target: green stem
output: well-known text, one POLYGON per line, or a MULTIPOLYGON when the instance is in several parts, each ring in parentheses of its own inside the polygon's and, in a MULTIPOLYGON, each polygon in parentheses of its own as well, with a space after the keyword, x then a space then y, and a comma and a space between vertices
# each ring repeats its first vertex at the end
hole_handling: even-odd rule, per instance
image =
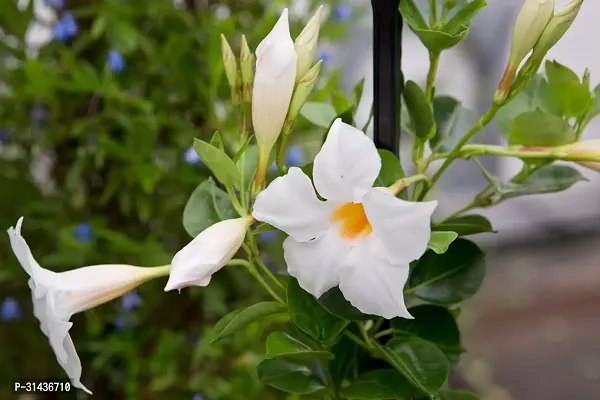
POLYGON ((372 337, 376 339, 387 335, 391 335, 393 333, 393 329, 387 329, 376 333, 376 334, 372 337))
POLYGON ((426 80, 426 97, 429 103, 432 103, 434 94, 434 85, 439 63, 439 58, 440 54, 430 51, 429 54, 430 64, 426 80))
POLYGON ((397 195, 402 191, 412 184, 417 182, 424 181, 428 181, 428 177, 422 174, 418 174, 420 175, 416 175, 406 178, 400 179, 388 188, 391 192, 397 195))
POLYGON ((279 173, 283 175, 287 174, 287 168, 285 164, 285 158, 287 148, 287 144, 289 137, 291 133, 292 123, 287 121, 286 122, 283 127, 281 132, 278 150, 276 158, 276 163, 279 173))
POLYGON ((226 190, 230 198, 231 198, 232 204, 237 213, 242 217, 244 217, 248 215, 247 209, 241 205, 232 187, 228 185, 227 187, 226 185, 226 190))
POLYGON ((373 348, 359 337, 353 333, 345 329, 344 333, 346 337, 347 337, 366 350, 371 351, 373 348))
POLYGON ((430 180, 430 185, 420 193, 419 200, 423 199, 431 188, 432 188, 441 176, 455 159, 460 156, 461 150, 475 134, 490 123, 498 110, 498 106, 494 104, 464 136, 448 155, 448 156, 442 165, 430 180))
POLYGON ((265 289, 273 298, 274 299, 282 304, 286 304, 283 300, 270 286, 264 279, 257 270, 252 263, 249 263, 249 269, 248 269, 251 274, 265 289))
POLYGON ((429 24, 432 28, 436 25, 437 19, 437 0, 430 0, 429 3, 429 24))
POLYGON ((283 285, 264 263, 260 257, 256 240, 252 232, 249 232, 247 236, 248 240, 250 243, 250 248, 251 252, 250 256, 254 259, 261 269, 264 274, 277 286, 281 289, 285 291, 285 287, 283 285))
POLYGON ((240 259, 231 259, 227 264, 227 266, 237 266, 250 267, 250 262, 246 260, 240 259))

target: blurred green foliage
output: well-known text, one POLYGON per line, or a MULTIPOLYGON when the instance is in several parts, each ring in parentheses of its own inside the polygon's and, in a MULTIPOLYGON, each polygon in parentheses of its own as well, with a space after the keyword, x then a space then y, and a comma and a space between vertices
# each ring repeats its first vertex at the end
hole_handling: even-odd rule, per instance
MULTIPOLYGON (((71 0, 55 12, 58 18, 33 10, 32 4, 19 10, 15 1, 0 2, 0 59, 0 226, 11 227, 24 215, 24 234, 41 266, 57 271, 99 263, 126 263, 149 266, 169 263, 174 253, 190 240, 181 223, 182 212, 190 193, 211 172, 185 157, 194 137, 208 139, 218 129, 226 142, 236 127, 227 100, 229 91, 222 71, 219 34, 226 34, 235 51, 243 32, 253 49, 276 22, 282 2, 238 1, 187 1, 174 7, 171 0, 71 0), (39 29, 53 30, 56 39, 34 47, 27 32, 36 21, 39 29), (56 23, 71 12, 77 27, 65 38, 64 26, 56 23), (110 59, 118 53, 123 59, 110 59)), ((199 392, 207 399, 281 398, 285 395, 261 387, 255 374, 267 333, 253 325, 241 335, 210 345, 203 339, 218 319, 239 306, 259 301, 264 295, 245 274, 227 269, 216 275, 208 288, 189 288, 180 293, 163 293, 164 282, 152 282, 140 288, 141 305, 116 301, 74 317, 71 332, 83 363, 83 380, 97 398, 136 399, 190 398, 199 392)), ((0 385, 23 378, 67 380, 31 311, 30 295, 26 278, 11 251, 7 235, 0 235, 0 300, 16 298, 23 318, 0 322, 0 385)), ((321 40, 335 39, 343 33, 345 24, 333 21, 322 26, 321 40)), ((292 36, 296 36, 310 15, 292 19, 292 36)))

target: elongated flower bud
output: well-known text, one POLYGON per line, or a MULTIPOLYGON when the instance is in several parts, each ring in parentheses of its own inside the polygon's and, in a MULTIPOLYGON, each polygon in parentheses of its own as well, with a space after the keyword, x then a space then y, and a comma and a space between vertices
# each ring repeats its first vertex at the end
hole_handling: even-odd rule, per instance
POLYGON ((534 57, 541 60, 546 54, 564 35, 570 27, 578 14, 584 0, 573 0, 552 17, 550 21, 547 25, 534 49, 532 57, 534 57))
POLYGON ((233 104, 240 104, 240 92, 239 92, 241 81, 240 79, 235 56, 225 36, 221 33, 221 47, 222 57, 224 65, 225 74, 231 91, 232 101, 233 104))
POLYGON ((299 113, 302 107, 305 103, 313 89, 315 85, 321 69, 322 60, 319 60, 312 68, 308 70, 304 76, 300 79, 295 88, 286 120, 286 122, 293 122, 299 113))
POLYGON ((515 24, 511 45, 509 61, 495 97, 499 98, 506 95, 509 91, 520 64, 527 55, 534 47, 548 24, 552 16, 554 8, 554 0, 526 0, 517 17, 515 24))
POLYGON ((240 67, 242 86, 242 96, 244 102, 251 102, 252 98, 252 86, 254 78, 254 67, 255 57, 252 53, 248 45, 245 35, 242 35, 241 43, 240 60, 240 67))
POLYGON ((316 51, 320 28, 320 20, 323 6, 320 6, 308 22, 300 34, 296 39, 295 44, 295 49, 297 56, 297 60, 296 81, 299 81, 307 72, 310 68, 314 59, 316 51))
POLYGON ((596 139, 592 140, 585 140, 568 145, 560 149, 568 150, 568 156, 566 158, 575 161, 579 164, 586 167, 600 172, 600 139, 596 139), (591 161, 576 161, 583 157, 597 159, 599 162, 591 161))

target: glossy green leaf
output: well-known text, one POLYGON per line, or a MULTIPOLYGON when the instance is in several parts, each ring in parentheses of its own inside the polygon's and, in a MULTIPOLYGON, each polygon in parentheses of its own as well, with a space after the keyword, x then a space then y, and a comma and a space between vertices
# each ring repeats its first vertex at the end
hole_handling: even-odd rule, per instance
POLYGON ((464 236, 482 233, 494 232, 491 222, 486 218, 480 215, 466 215, 462 216, 454 217, 434 225, 432 229, 436 231, 451 231, 455 232, 460 236, 464 236))
POLYGON ((375 343, 384 358, 415 387, 430 395, 434 395, 442 388, 448 377, 449 373, 449 365, 445 355, 435 344, 417 337, 412 337, 408 338, 395 338, 389 341, 385 346, 375 343))
POLYGON ((563 165, 549 165, 541 168, 530 175, 522 184, 507 183, 495 182, 495 190, 500 200, 504 200, 521 196, 539 194, 560 192, 568 189, 578 182, 587 180, 579 171, 571 167, 563 165))
POLYGON ((211 170, 218 181, 227 186, 232 186, 238 183, 240 176, 236 165, 230 157, 223 151, 206 142, 196 139, 195 138, 193 147, 196 152, 205 165, 211 170))
POLYGON ((431 106, 428 101, 424 92, 416 82, 410 80, 406 82, 403 94, 405 102, 410 118, 411 124, 416 135, 423 140, 431 139, 435 133, 435 123, 431 106))
POLYGON ((428 26, 425 20, 421 14, 419 9, 413 0, 402 0, 399 5, 399 9, 405 21, 409 24, 411 28, 416 29, 426 29, 428 26))
POLYGON ((378 152, 381 159, 381 167, 378 178, 376 180, 374 185, 381 187, 387 187, 393 185, 396 181, 405 177, 405 175, 401 164, 398 158, 391 152, 387 150, 379 149, 378 152))
POLYGON ((215 342, 233 334, 244 328, 251 323, 273 314, 280 313, 285 311, 285 307, 277 302, 262 302, 253 305, 241 310, 236 310, 222 318, 215 326, 212 334, 211 343, 215 342))
POLYGON ((323 102, 306 102, 300 111, 300 115, 301 115, 309 121, 315 125, 325 128, 329 128, 338 114, 335 109, 331 104, 323 102))
POLYGON ((408 398, 412 390, 412 386, 403 375, 394 369, 380 369, 367 372, 359 376, 348 386, 342 389, 341 393, 346 398, 352 400, 377 400, 400 399, 408 398))
POLYGON ((430 239, 428 243, 428 248, 432 250, 437 254, 441 254, 445 253, 450 245, 459 235, 455 232, 449 231, 432 231, 431 234, 430 239))
POLYGON ((577 139, 576 134, 572 127, 563 119, 554 115, 546 113, 540 110, 536 110, 522 113, 513 120, 508 138, 509 144, 514 145, 537 146, 559 146, 574 143, 577 139))
POLYGON ((348 324, 349 321, 338 318, 326 311, 313 296, 302 289, 295 278, 289 280, 287 291, 287 302, 290 315, 292 321, 297 328, 311 337, 326 347, 334 344, 348 324))
POLYGON ((278 357, 273 359, 267 359, 261 362, 258 366, 258 377, 262 382, 279 390, 290 393, 302 395, 312 394, 326 388, 323 381, 311 371, 312 370, 298 360, 289 359, 285 357, 278 357))
POLYGON ((480 400, 480 397, 473 393, 466 391, 453 390, 451 391, 443 391, 438 394, 435 400, 480 400))
POLYGON ((430 250, 421 258, 411 272, 407 293, 414 293, 417 297, 430 303, 447 304, 457 303, 473 296, 480 287, 485 275, 485 262, 483 253, 476 244, 468 240, 459 238, 453 242, 444 254, 437 254, 430 250))
POLYGON ((358 356, 361 352, 361 350, 357 344, 351 339, 344 335, 335 345, 331 347, 330 351, 335 355, 335 359, 328 361, 329 371, 332 379, 335 385, 339 387, 347 379, 353 379, 355 376, 355 367, 359 360, 358 356))
POLYGON ((477 121, 478 117, 476 113, 472 110, 463 106, 459 101, 452 97, 443 95, 433 99, 433 111, 436 127, 435 134, 430 142, 431 148, 435 151, 450 151, 466 133, 477 121))
POLYGON ((209 178, 197 186, 192 193, 183 211, 183 225, 186 231, 190 236, 195 237, 206 228, 222 220, 234 218, 238 216, 233 208, 230 197, 225 192, 217 186, 212 178, 209 178))
POLYGON ((451 34, 443 31, 430 29, 412 29, 427 48, 434 53, 440 53, 444 50, 454 47, 466 37, 469 31, 469 28, 465 26, 461 26, 455 33, 451 34))
POLYGON ((284 356, 308 360, 317 360, 326 361, 335 358, 334 354, 321 350, 314 350, 307 345, 283 332, 273 332, 267 337, 266 346, 266 350, 265 359, 272 359, 280 356, 284 356))
POLYGON ((395 336, 416 336, 429 341, 437 345, 445 354, 454 354, 461 353, 463 349, 461 342, 461 336, 459 328, 455 318, 451 312, 446 308, 432 305, 422 305, 408 309, 414 319, 395 318, 391 321, 392 328, 395 336))
POLYGON ((565 66, 555 61, 548 61, 545 64, 545 71, 553 98, 557 103, 564 114, 568 117, 578 117, 587 112, 592 103, 592 96, 588 88, 581 81, 577 74, 565 66))
POLYGON ((362 313, 345 299, 338 287, 334 287, 322 295, 318 300, 319 304, 327 311, 331 314, 341 319, 346 320, 354 321, 367 320, 375 318, 374 316, 368 315, 362 313))

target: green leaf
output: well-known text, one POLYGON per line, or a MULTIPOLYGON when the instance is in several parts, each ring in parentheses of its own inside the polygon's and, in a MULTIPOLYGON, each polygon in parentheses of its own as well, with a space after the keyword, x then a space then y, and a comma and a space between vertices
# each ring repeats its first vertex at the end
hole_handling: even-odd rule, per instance
POLYGON ((449 231, 432 231, 431 234, 430 239, 428 243, 428 248, 432 250, 437 254, 441 254, 445 253, 450 245, 459 235, 455 232, 449 231))
POLYGON ((233 207, 230 199, 226 192, 217 187, 213 179, 209 178, 197 186, 192 193, 183 211, 183 225, 186 231, 190 236, 195 237, 206 228, 222 220, 234 218, 238 216, 233 207))
POLYGON ((300 111, 300 115, 301 115, 309 121, 315 125, 325 128, 329 128, 337 116, 338 114, 335 109, 331 104, 323 102, 306 102, 300 111))
POLYGON ((326 351, 318 350, 314 350, 307 345, 283 332, 273 332, 267 337, 266 346, 266 352, 265 359, 272 359, 281 356, 286 356, 291 358, 295 358, 307 360, 318 360, 326 362, 328 360, 335 358, 334 354, 326 351))
POLYGON ((438 393, 438 394, 435 400, 481 400, 478 396, 473 393, 466 391, 445 391, 438 393))
POLYGON ((241 157, 246 151, 253 137, 254 136, 249 136, 242 145, 236 153, 233 159, 233 160, 239 168, 238 161, 239 161, 241 157))
POLYGON ((461 105, 459 101, 449 96, 439 96, 433 99, 433 112, 436 128, 435 134, 430 141, 431 148, 435 151, 450 151, 462 137, 476 122, 478 117, 474 111, 461 105))
POLYGON ((300 361, 289 359, 285 357, 276 357, 278 358, 264 360, 258 366, 258 377, 262 382, 279 390, 290 393, 301 395, 307 395, 325 389, 325 385, 319 377, 313 374, 311 370, 300 361))
POLYGON ((352 98, 352 103, 355 107, 359 104, 363 94, 365 82, 365 79, 363 78, 356 84, 352 90, 352 94, 353 100, 352 98))
POLYGON ((433 112, 431 106, 428 102, 425 94, 418 84, 410 80, 406 82, 403 94, 408 112, 410 116, 411 123, 416 136, 424 140, 431 139, 435 133, 435 124, 433 116, 433 112))
POLYGON ((485 266, 484 255, 477 245, 470 241, 463 239, 456 239, 444 254, 437 254, 430 250, 425 253, 411 272, 409 280, 409 288, 405 293, 414 293, 417 297, 430 303, 445 304, 453 304, 464 300, 474 295, 480 287, 485 275, 485 266))
POLYGON ((438 30, 428 29, 412 29, 427 49, 434 53, 440 53, 444 50, 454 47, 466 37, 469 31, 469 28, 463 25, 456 32, 452 34, 438 30))
POLYGON ((318 300, 319 304, 327 311, 331 314, 341 319, 353 321, 367 320, 376 318, 375 316, 363 314, 345 299, 338 287, 334 287, 322 295, 318 300))
POLYGON ((513 145, 536 146, 559 146, 574 143, 577 139, 575 132, 568 122, 559 117, 544 112, 538 109, 538 110, 522 113, 513 120, 508 138, 509 144, 513 145))
POLYGON ((449 365, 445 355, 436 345, 428 341, 415 337, 408 338, 395 338, 389 341, 384 347, 375 342, 376 347, 379 349, 385 359, 413 385, 419 389, 430 395, 434 395, 442 388, 448 377, 449 373, 449 365))
POLYGON ((496 182, 494 188, 500 200, 504 200, 521 196, 539 194, 554 193, 563 191, 568 189, 578 182, 587 180, 579 171, 571 167, 563 165, 549 165, 541 168, 534 172, 521 184, 496 182))
POLYGON ((193 147, 196 152, 205 165, 211 170, 218 181, 227 186, 232 186, 238 183, 240 177, 238 169, 232 159, 223 151, 206 142, 196 139, 195 138, 193 147))
POLYGON ((413 0, 402 0, 399 5, 399 9, 402 15, 408 24, 414 29, 426 29, 428 26, 425 20, 422 16, 419 9, 416 5, 413 0))
POLYGON ((395 318, 390 322, 395 336, 416 336, 429 341, 433 343, 441 349, 444 353, 454 355, 462 352, 461 336, 459 328, 455 318, 451 312, 446 308, 432 305, 423 305, 408 309, 414 319, 395 318))
POLYGON ((358 356, 361 350, 355 342, 346 336, 342 336, 340 340, 330 349, 335 356, 336 357, 328 362, 329 370, 333 383, 339 388, 347 378, 351 379, 355 377, 355 367, 358 361, 358 356))
POLYGON ((456 232, 459 236, 463 236, 489 232, 494 232, 492 225, 488 219, 480 215, 464 215, 445 220, 444 222, 434 225, 433 228, 436 231, 451 231, 456 232))
POLYGON ((359 376, 348 386, 342 389, 341 393, 346 398, 352 400, 376 400, 401 399, 408 398, 411 392, 412 388, 409 382, 397 371, 393 369, 380 369, 367 372, 359 376))
POLYGON ((456 13, 444 26, 442 30, 450 34, 456 34, 460 31, 463 26, 469 26, 471 22, 477 13, 487 5, 486 0, 474 0, 464 5, 456 13))
POLYGON ((387 150, 379 149, 378 152, 381 159, 381 167, 379 175, 375 182, 375 186, 387 187, 393 184, 398 180, 404 178, 405 176, 402 166, 399 159, 391 152, 387 150))
POLYGON ((348 99, 344 93, 344 92, 336 88, 330 93, 331 101, 332 99, 332 104, 336 112, 336 116, 343 114, 352 107, 352 103, 348 99))
POLYGON ((547 60, 545 66, 545 71, 551 91, 555 100, 564 114, 568 117, 579 117, 588 111, 592 103, 592 96, 586 85, 582 83, 577 74, 565 66, 555 61, 547 60))
POLYGON ((333 345, 350 321, 338 318, 326 311, 313 296, 302 289, 295 278, 289 280, 287 291, 287 302, 290 315, 292 321, 297 328, 311 337, 326 347, 333 345))
POLYGON ((140 37, 139 32, 134 25, 126 21, 121 20, 110 23, 107 30, 109 43, 115 48, 125 55, 127 55, 135 51, 140 43, 140 37))
POLYGON ((600 114, 600 84, 594 88, 594 101, 592 106, 587 117, 587 122, 591 121, 593 119, 598 115, 600 114))
POLYGON ((240 310, 236 310, 222 318, 215 326, 213 332, 210 342, 213 343, 235 333, 244 328, 251 323, 270 315, 278 313, 285 312, 285 307, 277 302, 261 302, 240 310))
POLYGON ((224 151, 224 148, 222 139, 220 134, 219 131, 215 131, 211 139, 210 144, 212 146, 222 151, 224 151))

